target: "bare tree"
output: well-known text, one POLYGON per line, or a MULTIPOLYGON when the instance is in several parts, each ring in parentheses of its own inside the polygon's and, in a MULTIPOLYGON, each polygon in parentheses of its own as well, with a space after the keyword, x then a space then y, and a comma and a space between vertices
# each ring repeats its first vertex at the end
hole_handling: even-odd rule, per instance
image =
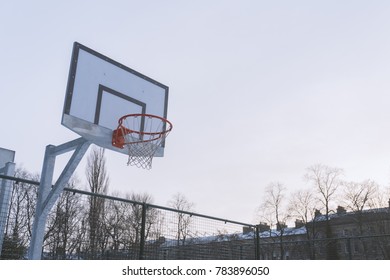
MULTIPOLYGON (((84 214, 84 207, 82 203, 80 194, 73 193, 65 190, 61 195, 49 216, 48 219, 45 237, 45 247, 48 247, 52 258, 57 259, 66 259, 72 256, 79 246, 80 241, 77 237, 80 223, 84 214)), ((67 184, 66 188, 73 189, 77 185, 78 181, 74 176, 67 184)))
MULTIPOLYGON (((111 244, 110 244, 112 252, 117 252, 121 249, 124 249, 125 239, 125 230, 127 226, 126 219, 126 213, 128 212, 126 207, 127 203, 115 201, 113 200, 109 200, 107 205, 105 219, 106 229, 107 233, 110 237, 111 244)), ((114 194, 114 196, 119 196, 118 194, 114 194)))
MULTIPOLYGON (((31 229, 35 212, 35 207, 37 195, 37 187, 28 183, 15 181, 12 186, 9 210, 7 214, 5 229, 5 234, 3 246, 3 251, 11 251, 9 252, 2 252, 1 256, 3 257, 7 256, 13 258, 18 258, 22 257, 26 249, 31 238, 31 229)), ((31 180, 37 180, 38 176, 33 175, 23 168, 18 168, 15 172, 15 177, 31 180)))
POLYGON ((379 188, 378 184, 371 180, 366 180, 361 182, 348 182, 344 183, 344 193, 343 198, 346 205, 348 209, 356 213, 360 213, 367 208, 371 208, 371 205, 375 205, 373 200, 379 188))
MULTIPOLYGON (((93 258, 95 258, 98 250, 103 253, 107 244, 108 238, 106 234, 105 225, 103 222, 105 214, 105 200, 96 196, 91 196, 89 200, 89 212, 88 217, 90 250, 93 258)), ((106 194, 109 186, 109 179, 106 168, 105 151, 103 148, 93 148, 87 160, 86 175, 89 187, 92 193, 102 194, 106 194)))
MULTIPOLYGON (((371 223, 369 230, 369 234, 384 235, 389 234, 389 225, 387 221, 389 216, 388 209, 390 209, 390 188, 388 185, 387 187, 381 186, 377 192, 373 197, 372 202, 371 208, 378 208, 386 211, 378 211, 379 218, 371 223)), ((376 244, 380 249, 381 252, 384 259, 390 259, 390 239, 387 235, 377 239, 376 244)))
MULTIPOLYGON (((133 193, 130 198, 132 200, 137 201, 142 203, 142 207, 146 207, 145 216, 145 230, 144 235, 145 241, 151 234, 154 235, 156 230, 155 226, 157 225, 157 217, 159 214, 156 208, 147 207, 149 206, 147 205, 153 203, 153 198, 150 194, 146 193, 142 194, 137 194, 133 193)), ((132 205, 133 221, 134 229, 140 230, 140 227, 142 223, 142 209, 139 207, 135 207, 135 205, 132 205)))
MULTIPOLYGON (((312 166, 308 168, 305 177, 307 181, 311 183, 317 192, 319 201, 325 209, 325 234, 326 238, 332 238, 332 232, 329 221, 329 217, 331 209, 330 208, 334 198, 336 197, 336 193, 342 183, 341 178, 343 174, 343 170, 339 168, 334 168, 324 165, 318 164, 312 166)), ((327 247, 327 259, 337 259, 338 257, 337 250, 335 242, 331 241, 327 247)))
POLYGON ((269 184, 265 191, 265 196, 263 201, 260 207, 261 219, 268 221, 272 228, 272 225, 276 224, 277 234, 278 241, 280 242, 280 258, 284 259, 285 256, 284 251, 283 239, 287 221, 290 217, 287 210, 285 195, 286 188, 281 183, 278 182, 269 184))
POLYGON ((313 191, 310 189, 307 189, 303 190, 299 190, 295 192, 291 195, 290 202, 289 211, 293 217, 294 217, 300 220, 305 224, 306 224, 314 218, 315 204, 315 200, 313 191))
POLYGON ((369 203, 369 207, 372 208, 379 208, 388 207, 390 203, 390 188, 389 186, 385 187, 381 186, 378 186, 378 188, 376 192, 372 195, 369 203))
MULTIPOLYGON (((292 194, 290 201, 289 210, 291 216, 301 221, 306 227, 306 237, 308 241, 315 237, 316 233, 315 232, 315 227, 311 227, 311 232, 309 232, 309 228, 307 227, 308 223, 314 219, 315 208, 315 200, 313 191, 310 188, 305 190, 300 190, 292 194)), ((315 259, 315 245, 311 242, 308 242, 309 246, 308 247, 311 259, 315 259)))
POLYGON ((173 196, 173 197, 168 203, 169 206, 177 210, 178 210, 177 215, 177 229, 176 233, 177 243, 179 245, 184 245, 186 241, 186 239, 190 234, 191 215, 182 212, 180 211, 188 212, 193 211, 194 205, 192 202, 188 201, 188 200, 183 194, 179 193, 178 193, 173 196))
MULTIPOLYGON (((143 207, 147 207, 144 205, 153 201, 152 196, 146 193, 142 194, 138 194, 132 193, 133 194, 127 195, 127 199, 139 202, 141 204, 130 204, 130 210, 126 220, 129 227, 129 232, 128 237, 130 240, 129 244, 130 246, 134 245, 139 246, 140 244, 141 233, 142 221, 142 212, 143 207)), ((154 222, 154 209, 146 209, 145 226, 145 240, 148 236, 151 227, 154 222)))
POLYGON ((324 165, 318 164, 312 166, 307 169, 307 173, 305 175, 306 180, 312 184, 318 194, 320 202, 324 208, 326 220, 330 219, 329 218, 330 210, 332 199, 334 199, 336 195, 336 192, 342 183, 341 178, 343 174, 343 170, 339 168, 334 168, 324 165))
MULTIPOLYGON (((344 192, 343 199, 348 209, 354 213, 354 215, 350 217, 356 222, 358 232, 356 233, 361 236, 364 235, 364 215, 363 211, 371 207, 369 206, 374 205, 373 201, 374 197, 378 191, 379 187, 376 182, 370 180, 366 180, 361 182, 344 182, 344 192)), ((358 243, 360 243, 363 249, 363 253, 367 259, 367 250, 369 245, 367 244, 366 240, 356 240, 354 245, 360 247, 358 243)))
POLYGON ((86 175, 89 187, 92 193, 106 194, 108 189, 109 183, 109 177, 106 168, 105 149, 101 148, 93 148, 87 160, 86 175))

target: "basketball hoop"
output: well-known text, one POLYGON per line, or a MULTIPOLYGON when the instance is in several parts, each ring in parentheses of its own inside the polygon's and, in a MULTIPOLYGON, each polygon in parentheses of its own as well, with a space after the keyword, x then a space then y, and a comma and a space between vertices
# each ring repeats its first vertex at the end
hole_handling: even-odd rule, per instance
POLYGON ((113 131, 112 140, 112 146, 122 149, 127 148, 127 152, 129 156, 127 165, 131 165, 146 169, 151 169, 152 164, 152 160, 157 149, 163 145, 165 139, 173 128, 172 124, 168 120, 158 116, 149 114, 129 114, 120 118, 118 122, 118 128, 113 131))

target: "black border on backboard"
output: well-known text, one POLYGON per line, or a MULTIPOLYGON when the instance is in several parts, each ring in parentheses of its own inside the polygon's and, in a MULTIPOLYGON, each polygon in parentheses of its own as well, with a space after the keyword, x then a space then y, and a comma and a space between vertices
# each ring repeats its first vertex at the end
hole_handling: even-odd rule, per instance
POLYGON ((144 114, 146 113, 146 104, 138 100, 131 97, 125 95, 121 93, 103 85, 99 84, 98 94, 96 107, 95 112, 94 124, 99 124, 101 106, 103 95, 104 92, 108 93, 125 100, 135 104, 141 107, 142 109, 141 113, 144 114))
POLYGON ((89 53, 101 59, 137 76, 154 84, 164 89, 165 93, 164 116, 162 117, 167 118, 168 96, 169 91, 169 87, 160 83, 155 80, 136 71, 114 60, 109 58, 104 55, 85 46, 77 42, 74 42, 73 47, 71 62, 69 72, 67 86, 63 111, 63 114, 68 114, 69 116, 72 101, 72 97, 74 88, 74 84, 77 70, 77 65, 79 53, 80 49, 89 53))

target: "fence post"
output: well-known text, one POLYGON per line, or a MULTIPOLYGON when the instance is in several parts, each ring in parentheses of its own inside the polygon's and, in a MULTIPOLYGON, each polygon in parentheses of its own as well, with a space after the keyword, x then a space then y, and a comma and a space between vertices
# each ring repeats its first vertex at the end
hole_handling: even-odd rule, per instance
POLYGON ((260 234, 259 225, 256 225, 255 230, 256 237, 255 240, 256 244, 255 249, 255 258, 258 260, 260 260, 260 234))
POLYGON ((141 226, 140 241, 139 258, 140 260, 144 259, 144 255, 145 239, 146 221, 146 211, 147 207, 146 203, 143 203, 142 206, 142 215, 141 226))

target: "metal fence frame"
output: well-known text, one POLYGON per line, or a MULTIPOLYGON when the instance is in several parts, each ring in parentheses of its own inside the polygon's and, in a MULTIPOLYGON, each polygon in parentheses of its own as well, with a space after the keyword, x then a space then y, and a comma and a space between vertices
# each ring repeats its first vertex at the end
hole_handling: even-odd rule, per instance
MULTIPOLYGON (((137 259, 144 259, 146 241, 145 236, 145 231, 146 217, 147 209, 152 208, 185 215, 192 217, 200 218, 215 221, 221 222, 225 224, 231 224, 252 229, 254 233, 258 232, 257 231, 257 226, 252 224, 220 218, 188 211, 180 210, 158 205, 131 200, 119 197, 95 193, 90 192, 82 190, 70 188, 64 188, 64 192, 70 192, 74 194, 78 194, 119 202, 127 203, 141 206, 142 208, 141 232, 138 256, 137 259)), ((35 181, 27 179, 3 175, 0 175, 0 178, 13 181, 17 183, 21 182, 32 185, 39 186, 40 182, 35 181)), ((259 255, 258 252, 259 247, 255 245, 259 243, 257 239, 258 235, 257 234, 253 234, 253 259, 257 259, 259 255)), ((1 253, 1 247, 0 250, 1 253)))
MULTIPOLYGON (((142 212, 140 236, 139 246, 131 257, 125 251, 122 258, 141 259, 161 259, 162 257, 158 255, 149 255, 148 247, 150 242, 145 235, 148 209, 156 209, 172 213, 178 213, 204 221, 211 221, 223 224, 230 224, 241 228, 241 231, 245 228, 247 232, 246 239, 235 238, 237 239, 220 238, 218 242, 200 243, 193 242, 179 248, 174 246, 164 248, 164 250, 170 250, 174 251, 183 250, 178 254, 174 254, 174 259, 200 259, 221 257, 221 259, 283 259, 286 257, 275 256, 273 252, 278 250, 282 246, 288 249, 296 251, 290 259, 324 259, 323 255, 318 254, 313 256, 309 252, 307 247, 315 248, 319 251, 333 241, 339 248, 341 259, 359 259, 355 253, 356 249, 353 244, 364 241, 377 242, 384 239, 390 248, 390 234, 362 236, 352 236, 322 239, 308 239, 302 235, 302 238, 293 240, 285 238, 281 242, 277 236, 272 238, 270 237, 266 238, 261 234, 259 225, 255 225, 187 211, 179 210, 167 207, 106 195, 93 193, 77 189, 65 188, 64 191, 85 196, 94 197, 112 201, 141 206, 142 212), (240 252, 224 256, 212 255, 202 255, 202 251, 212 251, 217 248, 221 250, 227 250, 234 245, 239 250, 244 251, 244 258, 240 252)), ((3 175, 0 175, 0 179, 13 181, 17 183, 21 182, 32 185, 39 186, 39 182, 31 180, 3 175)), ((101 259, 112 259, 113 257, 108 254, 99 258, 101 259)))

